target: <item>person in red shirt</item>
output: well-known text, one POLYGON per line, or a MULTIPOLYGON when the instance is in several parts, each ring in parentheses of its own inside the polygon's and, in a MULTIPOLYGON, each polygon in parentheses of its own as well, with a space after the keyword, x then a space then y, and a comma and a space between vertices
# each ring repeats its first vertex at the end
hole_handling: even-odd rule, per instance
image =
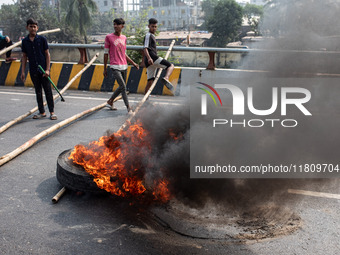
POLYGON ((110 99, 106 102, 111 108, 113 110, 117 110, 114 106, 113 102, 116 97, 121 93, 128 112, 132 111, 131 110, 128 100, 126 92, 126 86, 127 66, 128 68, 127 62, 131 63, 135 67, 139 70, 139 67, 132 59, 127 56, 126 51, 126 36, 122 34, 122 29, 124 28, 125 22, 123 18, 117 18, 113 21, 114 25, 114 33, 109 34, 105 37, 104 58, 104 77, 107 77, 107 68, 108 58, 110 58, 110 67, 113 71, 113 75, 119 86, 114 92, 110 99))

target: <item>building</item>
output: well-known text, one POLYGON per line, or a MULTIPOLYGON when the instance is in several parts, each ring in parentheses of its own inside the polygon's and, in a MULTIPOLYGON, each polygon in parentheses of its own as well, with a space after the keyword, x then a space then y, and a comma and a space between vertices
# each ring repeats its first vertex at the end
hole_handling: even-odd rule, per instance
POLYGON ((186 31, 164 31, 162 32, 161 32, 156 36, 157 42, 160 46, 168 46, 171 44, 172 40, 175 40, 175 45, 188 46, 204 47, 207 46, 206 43, 211 37, 212 35, 213 34, 206 31, 194 31, 190 32, 186 31))
POLYGON ((193 0, 189 1, 185 0, 184 1, 172 0, 162 0, 155 1, 153 8, 149 10, 149 17, 157 18, 158 22, 160 31, 185 30, 194 30, 196 26, 197 26, 203 23, 203 14, 201 6, 201 0, 193 0))
POLYGON ((126 0, 125 9, 127 12, 129 17, 138 17, 138 12, 144 10, 148 10, 148 17, 152 17, 157 19, 160 31, 187 30, 193 30, 197 26, 203 23, 203 14, 201 6, 201 0, 126 0))
MULTIPOLYGON (((124 12, 124 0, 95 0, 93 1, 97 4, 98 10, 100 13, 111 11, 112 9, 116 12, 115 13, 123 14, 124 12)), ((61 0, 43 0, 43 5, 48 6, 54 6, 57 8, 59 8, 61 0)), ((137 1, 139 0, 134 0, 137 1)))
POLYGON ((266 0, 250 0, 250 4, 259 5, 265 5, 266 4, 266 0))
POLYGON ((266 4, 266 0, 236 0, 236 2, 242 6, 245 6, 247 4, 262 5, 265 5, 266 4))
POLYGON ((101 12, 101 13, 110 11, 113 9, 115 13, 119 14, 123 14, 124 12, 124 0, 93 0, 96 2, 99 12, 101 12))

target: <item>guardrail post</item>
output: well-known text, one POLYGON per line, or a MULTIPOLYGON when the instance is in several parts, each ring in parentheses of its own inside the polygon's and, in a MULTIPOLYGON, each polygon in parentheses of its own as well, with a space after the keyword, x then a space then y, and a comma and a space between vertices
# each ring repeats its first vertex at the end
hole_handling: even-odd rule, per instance
POLYGON ((209 70, 215 70, 216 66, 215 65, 215 52, 208 52, 209 56, 209 63, 206 69, 209 70))
POLYGON ((78 48, 78 49, 80 53, 80 59, 78 63, 79 64, 83 64, 88 63, 87 55, 86 53, 86 49, 84 48, 78 48))
POLYGON ((144 58, 145 55, 143 49, 141 52, 140 50, 142 57, 141 63, 139 63, 139 65, 142 69, 143 68, 145 67, 144 58))

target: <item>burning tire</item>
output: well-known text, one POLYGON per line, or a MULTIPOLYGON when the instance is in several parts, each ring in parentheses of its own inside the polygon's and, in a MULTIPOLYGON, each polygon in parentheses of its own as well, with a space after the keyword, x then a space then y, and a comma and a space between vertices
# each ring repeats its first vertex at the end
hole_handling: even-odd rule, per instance
POLYGON ((68 189, 76 191, 89 192, 97 194, 108 194, 105 190, 100 189, 93 180, 93 177, 86 172, 82 167, 75 164, 67 158, 70 156, 71 150, 66 150, 60 154, 57 160, 57 167, 56 176, 59 182, 68 189))

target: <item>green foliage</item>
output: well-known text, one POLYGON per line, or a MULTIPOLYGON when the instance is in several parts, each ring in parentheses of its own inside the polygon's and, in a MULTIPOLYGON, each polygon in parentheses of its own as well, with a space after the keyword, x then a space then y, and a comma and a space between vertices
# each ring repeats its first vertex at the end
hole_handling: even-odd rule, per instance
POLYGON ((61 0, 61 7, 66 13, 65 19, 65 23, 69 25, 73 30, 77 32, 81 35, 85 37, 84 38, 85 43, 87 43, 86 33, 86 29, 90 27, 92 19, 91 18, 91 13, 97 11, 97 7, 96 3, 92 0, 61 0))
POLYGON ((202 26, 202 29, 207 29, 207 20, 209 20, 212 16, 213 18, 214 13, 214 9, 217 4, 219 0, 204 0, 202 3, 202 10, 204 13, 205 21, 202 26))
MULTIPOLYGON (((148 22, 149 16, 148 18, 148 13, 149 9, 147 9, 139 12, 139 16, 130 18, 128 17, 125 18, 126 23, 125 27, 123 31, 127 37, 128 43, 130 45, 143 45, 144 36, 146 35, 148 22)), ((128 56, 132 59, 137 63, 141 63, 142 61, 142 54, 140 51, 132 50, 128 50, 127 52, 128 56)))
POLYGON ((92 24, 88 31, 89 34, 108 33, 113 30, 113 23, 114 11, 112 10, 111 12, 107 12, 103 13, 98 12, 92 13, 92 24))
POLYGON ((259 33, 259 24, 261 19, 263 15, 264 9, 263 11, 263 6, 260 6, 252 4, 247 3, 243 9, 243 13, 246 18, 247 18, 249 26, 251 27, 252 31, 256 32, 255 33, 255 35, 258 35, 259 33))
POLYGON ((25 31, 25 27, 24 23, 21 24, 19 19, 17 18, 17 14, 19 11, 18 3, 14 5, 2 5, 1 10, 0 8, 1 26, 4 27, 4 35, 8 35, 12 40, 12 41, 16 41, 20 37, 18 36, 23 36, 23 32, 25 31))
POLYGON ((214 47, 225 47, 228 42, 233 41, 238 34, 242 24, 242 7, 233 0, 219 0, 214 8, 213 15, 206 18, 206 25, 209 31, 214 33, 208 42, 208 45, 214 47))
MULTIPOLYGON (((40 31, 56 28, 59 24, 53 9, 51 8, 42 7, 42 0, 28 0, 24 1, 19 1, 12 5, 3 5, 1 9, 0 8, 1 23, 5 28, 5 33, 11 37, 13 41, 17 41, 21 37, 27 35, 26 26, 26 21, 30 18, 37 20, 39 27, 40 31)), ((51 40, 55 40, 57 34, 51 35, 47 35, 51 40)))

